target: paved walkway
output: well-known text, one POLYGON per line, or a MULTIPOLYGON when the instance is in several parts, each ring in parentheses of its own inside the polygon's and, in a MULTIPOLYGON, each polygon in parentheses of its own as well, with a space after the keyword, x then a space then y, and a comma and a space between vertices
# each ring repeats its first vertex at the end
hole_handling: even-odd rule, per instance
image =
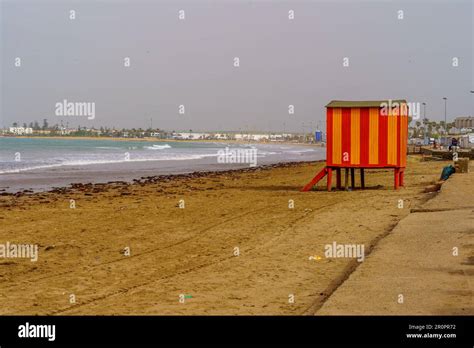
POLYGON ((420 207, 412 208, 412 213, 402 220, 388 236, 379 242, 373 251, 357 269, 330 297, 315 315, 340 314, 380 314, 473 315, 474 311, 473 289, 474 285, 474 172, 467 174, 456 174, 443 184, 440 193, 420 207))

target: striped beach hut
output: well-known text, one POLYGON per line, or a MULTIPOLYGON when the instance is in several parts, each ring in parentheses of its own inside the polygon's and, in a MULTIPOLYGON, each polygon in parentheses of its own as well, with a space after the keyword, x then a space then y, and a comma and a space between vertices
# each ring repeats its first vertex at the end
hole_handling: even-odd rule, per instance
POLYGON ((347 188, 349 171, 351 175, 351 186, 355 188, 355 169, 360 169, 361 187, 365 187, 364 168, 394 168, 394 186, 396 190, 403 182, 406 161, 408 129, 408 106, 406 100, 383 100, 381 101, 333 101, 326 105, 327 113, 327 166, 313 178, 301 191, 308 191, 320 180, 327 175, 327 188, 331 191, 332 183, 332 173, 336 172, 337 188, 341 188, 341 171, 345 169, 345 188, 347 188))

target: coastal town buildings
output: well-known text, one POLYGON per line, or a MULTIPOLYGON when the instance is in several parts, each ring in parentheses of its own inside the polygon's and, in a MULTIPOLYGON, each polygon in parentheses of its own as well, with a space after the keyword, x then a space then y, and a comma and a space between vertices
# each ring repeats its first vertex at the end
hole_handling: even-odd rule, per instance
POLYGON ((9 127, 9 133, 11 133, 15 135, 28 135, 33 133, 33 129, 28 127, 9 127))
POLYGON ((454 122, 457 129, 468 128, 474 129, 474 117, 472 116, 464 116, 460 117, 456 117, 454 122))

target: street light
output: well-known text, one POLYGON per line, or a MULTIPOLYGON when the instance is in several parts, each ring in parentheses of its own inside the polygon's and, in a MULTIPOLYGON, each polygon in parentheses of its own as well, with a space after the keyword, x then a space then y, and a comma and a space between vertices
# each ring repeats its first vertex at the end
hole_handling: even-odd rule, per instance
POLYGON ((424 135, 424 145, 427 145, 427 131, 426 126, 427 128, 426 121, 426 102, 424 102, 422 103, 423 107, 423 111, 424 135))
POLYGON ((445 102, 445 141, 447 144, 447 130, 448 132, 447 127, 447 97, 443 97, 443 99, 445 102))

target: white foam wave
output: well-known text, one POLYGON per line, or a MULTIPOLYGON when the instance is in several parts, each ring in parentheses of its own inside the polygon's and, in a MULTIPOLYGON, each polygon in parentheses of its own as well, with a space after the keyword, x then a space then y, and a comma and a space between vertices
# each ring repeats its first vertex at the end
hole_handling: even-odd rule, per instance
POLYGON ((154 150, 159 150, 168 149, 172 147, 168 144, 160 145, 153 144, 155 145, 150 146, 146 146, 144 147, 145 149, 154 150))
POLYGON ((107 146, 98 146, 100 147, 96 147, 94 148, 101 149, 107 149, 107 150, 111 149, 115 150, 116 149, 123 149, 119 147, 107 146))
POLYGON ((138 162, 161 161, 172 161, 193 160, 202 159, 208 157, 216 157, 218 154, 204 154, 186 155, 181 155, 164 156, 159 158, 132 158, 128 160, 124 159, 113 159, 107 160, 103 159, 97 160, 67 160, 61 163, 50 164, 36 165, 22 168, 8 169, 0 170, 0 174, 11 174, 23 172, 28 171, 45 169, 58 167, 73 166, 82 166, 104 164, 124 163, 129 162, 138 162))

